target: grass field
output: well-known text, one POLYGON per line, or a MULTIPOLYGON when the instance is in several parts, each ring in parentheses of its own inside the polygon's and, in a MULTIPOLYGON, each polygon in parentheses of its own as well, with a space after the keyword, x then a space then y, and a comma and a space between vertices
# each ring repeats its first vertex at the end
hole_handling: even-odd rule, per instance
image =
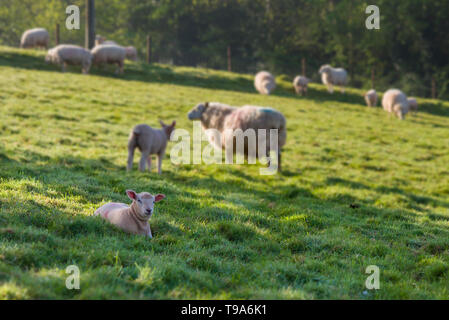
POLYGON ((251 76, 218 71, 161 65, 127 64, 125 76, 115 76, 112 69, 94 70, 86 77, 76 68, 65 74, 43 62, 44 53, 0 47, 0 298, 7 299, 113 299, 208 299, 449 299, 449 102, 419 99, 421 112, 402 121, 390 117, 381 108, 369 109, 364 106, 360 90, 351 89, 345 94, 329 95, 321 85, 313 84, 307 99, 294 95, 288 78, 281 75, 276 93, 268 97, 255 94, 251 76), (259 176, 260 165, 173 165, 168 154, 163 164, 163 174, 134 172, 126 174, 127 138, 132 125, 143 123, 159 127, 158 120, 177 120, 177 127, 193 131, 186 114, 195 104, 205 101, 218 101, 234 105, 252 104, 275 107, 287 117, 288 136, 283 156, 284 173, 273 176, 259 176), (127 188, 164 194, 168 197, 158 205, 151 221, 154 239, 128 235, 93 215, 96 208, 108 201, 129 202, 125 192, 127 188), (81 290, 66 290, 66 267, 75 264, 81 270, 81 290), (367 290, 365 270, 370 264, 380 267, 380 290, 367 290))

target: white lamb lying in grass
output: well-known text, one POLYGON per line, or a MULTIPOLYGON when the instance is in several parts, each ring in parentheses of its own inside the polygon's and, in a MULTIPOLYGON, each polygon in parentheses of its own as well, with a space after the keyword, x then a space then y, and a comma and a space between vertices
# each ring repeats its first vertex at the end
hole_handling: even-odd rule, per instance
POLYGON ((152 216, 154 212, 154 204, 165 198, 164 194, 158 194, 154 196, 150 193, 144 192, 138 194, 132 190, 126 190, 128 197, 133 201, 130 207, 123 203, 107 203, 96 210, 94 214, 96 216, 100 215, 100 216, 119 228, 128 233, 144 235, 152 239, 152 235, 149 220, 152 216))
POLYGON ((347 71, 342 68, 334 68, 329 65, 324 65, 320 68, 319 72, 321 75, 323 84, 324 84, 328 87, 328 91, 333 94, 333 86, 341 86, 342 88, 342 93, 346 92, 345 91, 345 87, 348 81, 347 71))

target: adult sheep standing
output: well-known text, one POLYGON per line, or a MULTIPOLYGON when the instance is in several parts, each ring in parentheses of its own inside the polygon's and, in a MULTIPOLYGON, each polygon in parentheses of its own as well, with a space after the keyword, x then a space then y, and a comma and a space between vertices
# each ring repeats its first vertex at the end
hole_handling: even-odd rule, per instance
POLYGON ((117 64, 116 74, 117 73, 123 74, 124 62, 126 55, 126 48, 116 45, 109 45, 101 44, 103 45, 98 45, 94 47, 91 51, 93 58, 93 62, 95 65, 112 64, 117 64))
POLYGON ((270 73, 266 71, 262 71, 258 73, 257 73, 255 77, 254 85, 256 90, 261 94, 268 95, 270 95, 272 91, 276 88, 276 82, 274 76, 270 73))
POLYGON ((62 65, 62 72, 66 72, 66 65, 81 65, 83 74, 87 74, 90 69, 92 61, 92 56, 89 50, 87 50, 79 46, 73 45, 60 45, 49 50, 45 59, 46 63, 54 63, 52 64, 62 65))
POLYGON ((328 87, 328 91, 333 94, 333 86, 341 86, 342 88, 342 93, 344 93, 346 84, 347 84, 348 80, 347 71, 342 68, 334 68, 329 65, 324 65, 320 68, 319 72, 321 75, 323 85, 324 84, 328 87))
POLYGON ((376 90, 372 89, 367 92, 366 92, 364 96, 366 103, 368 107, 375 107, 377 104, 378 100, 378 96, 376 90))
POLYGON ((409 111, 409 102, 405 94, 401 91, 397 89, 390 89, 384 93, 382 101, 382 105, 384 110, 395 115, 402 120, 409 111))
POLYGON ((21 39, 20 47, 28 49, 29 48, 43 48, 47 49, 48 48, 49 40, 49 34, 47 30, 43 28, 36 28, 25 31, 22 36, 21 39))
POLYGON ((284 116, 278 111, 273 108, 252 106, 247 105, 240 108, 233 107, 225 104, 217 103, 206 103, 199 104, 188 113, 189 120, 200 120, 202 125, 203 130, 212 129, 216 129, 220 134, 221 141, 216 141, 214 136, 208 136, 210 142, 217 148, 227 150, 232 143, 233 149, 233 154, 242 152, 246 156, 270 157, 270 151, 276 151, 278 158, 278 170, 281 171, 281 150, 286 142, 286 121, 284 116), (247 138, 242 149, 236 148, 236 131, 241 130, 244 134, 247 129, 254 129, 256 145, 249 145, 247 138), (277 129, 277 150, 274 146, 270 146, 271 134, 270 129, 277 129), (265 133, 265 150, 259 150, 259 142, 262 142, 263 136, 259 139, 261 128, 265 133))
POLYGON ((303 76, 298 76, 294 78, 293 83, 294 88, 296 93, 299 94, 300 92, 302 96, 306 95, 308 88, 308 84, 310 81, 309 79, 303 76))

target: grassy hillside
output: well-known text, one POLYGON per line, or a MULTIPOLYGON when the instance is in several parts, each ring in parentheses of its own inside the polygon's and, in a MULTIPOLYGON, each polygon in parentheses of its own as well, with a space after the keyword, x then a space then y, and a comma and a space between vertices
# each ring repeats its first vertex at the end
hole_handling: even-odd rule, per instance
POLYGON ((274 95, 266 97, 254 93, 251 76, 208 70, 156 65, 127 64, 125 76, 115 76, 112 69, 94 71, 85 77, 75 68, 63 75, 57 67, 43 64, 43 53, 0 47, 0 298, 169 298, 380 299, 424 298, 449 299, 449 102, 420 100, 421 112, 402 121, 388 116, 381 108, 369 109, 363 106, 362 91, 351 90, 346 94, 329 95, 321 85, 314 84, 307 99, 293 95, 289 79, 279 78, 280 86, 274 95), (288 135, 284 155, 284 173, 274 176, 259 176, 259 165, 172 165, 168 154, 163 164, 163 175, 125 171, 128 133, 134 124, 143 123, 158 127, 158 118, 166 121, 177 120, 178 127, 193 131, 186 114, 195 104, 205 101, 218 101, 234 105, 250 104, 271 106, 282 111, 288 120, 288 135), (151 223, 154 240, 126 234, 91 214, 101 205, 110 201, 129 202, 124 192, 128 189, 165 193, 168 197, 158 205, 151 223), (81 290, 67 290, 65 268, 73 263, 81 269, 81 290), (380 290, 367 292, 365 268, 376 264, 380 269, 380 290))

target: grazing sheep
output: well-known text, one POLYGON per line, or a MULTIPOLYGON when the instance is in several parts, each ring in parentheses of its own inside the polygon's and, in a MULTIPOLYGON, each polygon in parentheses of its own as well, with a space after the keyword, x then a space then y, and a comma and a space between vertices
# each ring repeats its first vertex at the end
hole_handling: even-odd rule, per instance
POLYGON ((416 113, 418 110, 418 103, 416 99, 416 98, 411 97, 413 98, 408 98, 409 106, 409 111, 412 112, 416 113))
POLYGON ((95 211, 95 216, 101 215, 100 216, 119 228, 128 233, 144 235, 152 239, 152 235, 149 220, 152 216, 154 212, 154 204, 165 198, 165 194, 158 194, 154 196, 150 193, 144 192, 138 194, 132 190, 126 190, 128 197, 133 201, 130 207, 123 203, 108 203, 102 206, 95 211))
POLYGON ((306 95, 308 88, 308 84, 310 81, 311 80, 303 76, 298 76, 294 78, 293 83, 294 88, 297 94, 301 93, 302 96, 306 95))
POLYGON ((48 49, 49 37, 50 39, 49 34, 47 30, 43 28, 36 28, 25 31, 22 36, 21 39, 20 47, 23 48, 43 48, 48 49))
POLYGON ((87 74, 90 69, 92 61, 92 56, 89 50, 87 50, 79 46, 71 45, 60 45, 49 50, 45 59, 46 63, 51 63, 59 65, 62 65, 62 72, 66 72, 66 65, 81 65, 83 74, 87 74))
POLYGON ((137 61, 138 57, 137 50, 136 48, 132 46, 127 46, 129 47, 125 47, 126 53, 126 59, 133 61, 137 61))
POLYGON ((124 61, 126 56, 126 52, 125 48, 117 45, 112 45, 102 44, 94 47, 91 51, 93 58, 93 63, 96 65, 101 65, 106 63, 109 64, 117 64, 117 68, 116 73, 123 74, 124 61))
POLYGON ((141 157, 139 165, 139 171, 145 171, 147 162, 148 166, 148 170, 151 170, 151 155, 156 154, 158 158, 158 174, 161 174, 162 159, 165 155, 165 153, 167 142, 170 138, 177 121, 173 121, 171 125, 167 125, 160 121, 163 129, 154 129, 147 125, 143 124, 135 126, 131 132, 128 141, 128 155, 127 170, 130 171, 133 165, 134 152, 136 147, 141 151, 141 157))
MULTIPOLYGON (((284 116, 278 111, 274 109, 265 107, 249 106, 249 105, 238 108, 219 103, 206 103, 199 104, 188 113, 189 120, 200 120, 202 125, 203 130, 211 129, 215 129, 219 131, 221 135, 221 141, 215 141, 215 136, 209 136, 209 141, 217 148, 226 149, 232 143, 234 154, 240 150, 236 150, 236 141, 234 133, 239 129, 244 132, 248 129, 254 129, 256 137, 256 145, 248 146, 248 139, 245 139, 245 144, 243 150, 244 155, 247 156, 251 154, 250 148, 258 151, 259 135, 259 129, 267 130, 274 129, 278 129, 278 149, 272 151, 276 151, 278 156, 278 170, 281 171, 281 150, 286 141, 286 121, 284 116)), ((264 156, 270 157, 270 132, 266 131, 266 149, 261 151, 263 153, 258 155, 259 157, 264 156)))
POLYGON ((402 120, 409 111, 409 102, 405 94, 401 91, 397 89, 390 89, 384 93, 382 101, 382 105, 384 110, 395 115, 402 120))
POLYGON ((345 91, 345 87, 347 83, 348 79, 346 70, 342 68, 334 68, 329 65, 324 65, 320 68, 319 72, 321 75, 323 84, 324 84, 328 87, 328 91, 333 94, 333 86, 341 86, 342 88, 342 93, 346 92, 345 91))
POLYGON ((366 103, 368 107, 373 107, 377 106, 378 98, 378 96, 376 90, 372 89, 367 92, 366 92, 364 96, 366 103))
POLYGON ((276 88, 276 82, 274 77, 271 73, 264 71, 260 71, 262 72, 257 73, 255 77, 254 85, 256 89, 260 94, 269 95, 270 95, 272 91, 276 88))

